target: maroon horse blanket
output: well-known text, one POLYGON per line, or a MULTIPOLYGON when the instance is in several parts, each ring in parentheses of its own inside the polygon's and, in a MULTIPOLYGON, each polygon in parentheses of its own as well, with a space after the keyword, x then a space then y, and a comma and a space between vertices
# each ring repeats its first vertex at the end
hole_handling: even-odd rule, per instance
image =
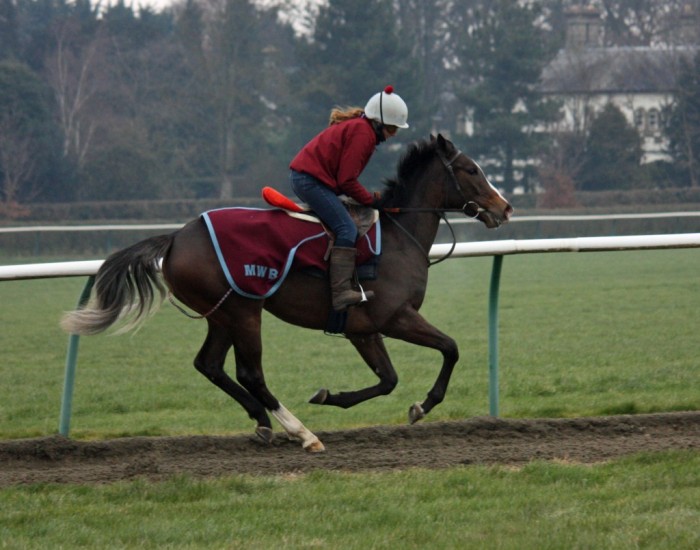
MULTIPOLYGON (((329 238, 319 221, 299 219, 280 209, 266 209, 233 207, 208 211, 202 214, 222 268, 231 287, 241 295, 251 298, 267 298, 276 292, 291 271, 309 268, 316 268, 324 272, 328 271, 328 263, 324 258, 329 246, 329 238)), ((358 266, 381 254, 380 226, 378 221, 358 242, 358 266)))

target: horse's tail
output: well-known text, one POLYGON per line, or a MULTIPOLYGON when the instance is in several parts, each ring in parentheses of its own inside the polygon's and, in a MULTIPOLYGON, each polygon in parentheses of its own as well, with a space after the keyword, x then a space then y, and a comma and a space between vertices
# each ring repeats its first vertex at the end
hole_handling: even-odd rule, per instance
POLYGON ((61 319, 61 327, 69 333, 87 335, 101 333, 121 319, 126 321, 120 332, 126 332, 142 324, 149 315, 157 310, 166 295, 166 289, 160 273, 160 263, 167 253, 173 241, 175 233, 149 238, 110 255, 99 269, 96 275, 93 297, 87 307, 78 309, 68 313, 61 319), (156 290, 160 299, 156 300, 156 290))

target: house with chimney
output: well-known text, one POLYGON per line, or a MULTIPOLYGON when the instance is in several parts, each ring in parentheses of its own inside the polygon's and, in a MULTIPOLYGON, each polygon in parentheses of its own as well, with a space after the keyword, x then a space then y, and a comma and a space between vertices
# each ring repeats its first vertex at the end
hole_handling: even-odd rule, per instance
POLYGON ((643 163, 669 159, 667 151, 668 141, 663 132, 663 117, 667 109, 673 102, 681 58, 691 59, 698 53, 697 22, 695 14, 689 5, 683 10, 679 26, 663 45, 636 47, 606 47, 604 39, 604 22, 599 11, 590 5, 574 5, 567 10, 566 44, 543 70, 539 85, 540 92, 561 102, 563 115, 556 129, 567 131, 585 131, 594 117, 610 102, 623 113, 629 124, 637 129, 642 139, 643 163))

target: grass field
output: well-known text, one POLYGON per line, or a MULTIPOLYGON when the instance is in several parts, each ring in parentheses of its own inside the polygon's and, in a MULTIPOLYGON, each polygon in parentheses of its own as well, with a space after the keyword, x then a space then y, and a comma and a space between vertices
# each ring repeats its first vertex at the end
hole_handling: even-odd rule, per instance
MULTIPOLYGON (((643 455, 592 466, 564 463, 534 463, 521 468, 472 466, 440 471, 413 470, 383 474, 317 473, 303 476, 259 477, 232 476, 210 481, 179 477, 164 483, 137 482, 75 487, 38 485, 0 490, 0 548, 420 548, 626 548, 693 549, 700 547, 700 454, 690 451, 643 455)), ((700 409, 700 371, 698 254, 696 250, 514 256, 505 258, 501 288, 501 415, 512 417, 570 416, 700 409)), ((168 304, 134 336, 101 336, 81 339, 71 436, 84 439, 132 435, 223 434, 252 431, 252 425, 240 408, 193 370, 191 362, 204 337, 204 324, 186 319, 168 304)), ((387 342, 401 380, 394 393, 348 410, 311 406, 305 401, 317 388, 350 389, 373 383, 373 376, 346 341, 287 326, 268 316, 265 320, 265 372, 272 391, 314 431, 404 422, 408 404, 425 396, 441 363, 437 353, 392 341, 387 342)), ((73 307, 85 280, 0 282, 0 377, 0 440, 56 433, 67 338, 56 325, 62 311, 73 307)), ((423 314, 458 341, 462 355, 445 402, 431 413, 429 421, 487 415, 487 298, 491 259, 450 260, 434 268, 423 314)))
MULTIPOLYGON (((504 261, 500 302, 501 415, 508 417, 571 416, 700 409, 700 339, 697 334, 700 317, 700 283, 696 250, 506 256, 504 261)), ((191 363, 205 336, 205 323, 187 319, 168 303, 136 334, 81 338, 71 435, 82 439, 130 435, 225 434, 252 430, 251 422, 238 406, 194 370, 191 363)), ((268 384, 284 404, 313 430, 336 429, 380 423, 404 423, 408 404, 423 398, 436 376, 441 360, 438 353, 392 340, 386 341, 401 380, 394 393, 347 410, 308 405, 306 401, 319 386, 341 391, 371 384, 376 380, 349 343, 339 338, 286 325, 267 315, 264 322, 264 362, 268 384)), ((0 349, 4 350, 0 370, 0 438, 28 437, 56 433, 67 342, 57 323, 62 311, 73 308, 85 281, 81 278, 0 282, 0 349)), ((422 311, 428 319, 459 342, 461 355, 446 400, 431 413, 430 420, 466 418, 488 414, 487 299, 491 260, 487 258, 449 260, 433 268, 427 299, 422 311)))
POLYGON ((475 466, 436 471, 412 470, 379 474, 352 474, 336 472, 319 472, 302 476, 268 477, 236 476, 206 481, 180 477, 156 484, 140 481, 102 486, 33 486, 0 490, 0 548, 149 548, 272 549, 289 548, 399 549, 429 548, 444 549, 658 549, 691 550, 700 547, 700 455, 689 451, 640 456, 594 466, 554 463, 533 463, 519 469, 475 466))

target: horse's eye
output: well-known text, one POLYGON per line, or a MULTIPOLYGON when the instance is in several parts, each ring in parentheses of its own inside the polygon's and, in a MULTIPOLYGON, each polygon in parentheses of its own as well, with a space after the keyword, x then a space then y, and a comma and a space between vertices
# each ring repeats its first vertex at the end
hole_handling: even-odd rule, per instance
POLYGON ((466 170, 468 174, 474 176, 478 174, 478 170, 474 167, 470 167, 466 169, 466 170))

